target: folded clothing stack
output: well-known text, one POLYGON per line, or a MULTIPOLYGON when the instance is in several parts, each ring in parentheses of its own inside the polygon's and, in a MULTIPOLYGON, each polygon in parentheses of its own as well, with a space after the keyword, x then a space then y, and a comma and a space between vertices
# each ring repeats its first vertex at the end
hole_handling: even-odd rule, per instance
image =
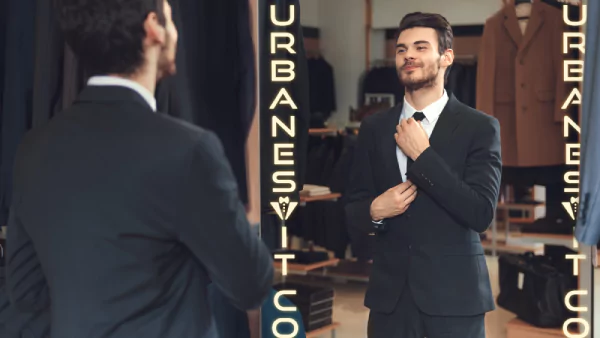
POLYGON ((320 196, 324 195, 331 194, 331 191, 329 187, 309 184, 305 184, 302 191, 300 191, 300 195, 303 196, 320 196))

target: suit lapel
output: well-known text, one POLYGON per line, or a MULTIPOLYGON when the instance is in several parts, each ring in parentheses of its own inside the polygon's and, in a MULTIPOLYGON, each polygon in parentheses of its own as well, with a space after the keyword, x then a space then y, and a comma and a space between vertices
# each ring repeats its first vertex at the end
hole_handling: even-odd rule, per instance
POLYGON ((521 46, 521 42, 523 39, 523 35, 519 27, 518 20, 516 16, 515 7, 507 4, 504 8, 504 26, 510 36, 517 47, 521 46))
POLYGON ((521 32, 514 5, 506 5, 504 8, 504 26, 510 36, 517 47, 520 53, 527 50, 527 49, 542 26, 544 22, 544 8, 540 5, 539 1, 534 1, 532 5, 530 17, 524 34, 521 32))
POLYGON ((454 132, 460 123, 459 114, 461 110, 460 107, 460 103, 452 93, 449 93, 449 99, 438 120, 430 137, 430 144, 432 148, 438 151, 444 148, 449 142, 454 132))
POLYGON ((390 110, 385 118, 384 132, 380 134, 383 139, 383 149, 382 147, 383 155, 383 159, 385 166, 386 177, 388 177, 392 186, 399 184, 402 180, 396 152, 397 146, 394 136, 396 132, 396 127, 399 123, 403 105, 402 102, 390 110))

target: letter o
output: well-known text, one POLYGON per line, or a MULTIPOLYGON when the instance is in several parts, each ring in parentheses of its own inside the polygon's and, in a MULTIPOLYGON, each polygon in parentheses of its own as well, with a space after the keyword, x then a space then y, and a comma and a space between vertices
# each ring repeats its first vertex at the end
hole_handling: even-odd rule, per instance
POLYGON ((585 319, 579 318, 569 318, 563 325, 563 332, 567 338, 584 338, 588 336, 590 329, 589 324, 585 319), (583 333, 575 334, 569 332, 568 327, 571 323, 576 323, 583 324, 584 328, 584 329, 583 333))
POLYGON ((272 331, 276 338, 294 338, 298 334, 299 328, 298 323, 292 318, 279 318, 273 323, 272 327, 272 331), (278 326, 282 323, 288 323, 292 324, 293 328, 294 328, 292 333, 290 334, 282 334, 278 332, 278 326))

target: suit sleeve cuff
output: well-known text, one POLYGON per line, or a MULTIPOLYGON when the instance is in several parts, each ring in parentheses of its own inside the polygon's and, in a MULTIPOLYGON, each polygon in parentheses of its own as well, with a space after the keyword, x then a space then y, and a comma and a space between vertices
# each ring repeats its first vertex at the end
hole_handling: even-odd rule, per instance
POLYGON ((443 160, 430 145, 417 159, 416 159, 407 172, 407 177, 419 187, 427 191, 444 180, 439 180, 439 168, 447 168, 447 164, 443 160))

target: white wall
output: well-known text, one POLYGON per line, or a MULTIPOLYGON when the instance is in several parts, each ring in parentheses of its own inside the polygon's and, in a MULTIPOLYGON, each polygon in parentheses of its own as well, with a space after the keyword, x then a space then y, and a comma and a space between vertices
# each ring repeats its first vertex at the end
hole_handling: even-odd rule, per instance
POLYGON ((412 0, 373 0, 373 28, 392 28, 397 27, 402 17, 406 14, 419 11, 437 13, 443 15, 453 25, 483 24, 488 17, 498 11, 502 6, 502 0, 420 0, 416 1, 412 0))
POLYGON ((315 27, 319 27, 319 0, 300 0, 300 21, 303 26, 315 27))
POLYGON ((332 65, 334 72, 336 92, 337 112, 333 113, 330 123, 339 126, 345 126, 348 121, 349 106, 356 108, 358 86, 359 80, 365 68, 365 11, 364 0, 300 0, 301 12, 301 23, 305 26, 318 27, 320 31, 320 45, 324 58, 332 65))
POLYGON ((349 106, 356 107, 359 80, 365 69, 365 0, 320 0, 319 5, 319 19, 321 49, 326 60, 334 67, 337 106, 337 110, 329 121, 338 126, 345 126, 349 118, 349 106))

